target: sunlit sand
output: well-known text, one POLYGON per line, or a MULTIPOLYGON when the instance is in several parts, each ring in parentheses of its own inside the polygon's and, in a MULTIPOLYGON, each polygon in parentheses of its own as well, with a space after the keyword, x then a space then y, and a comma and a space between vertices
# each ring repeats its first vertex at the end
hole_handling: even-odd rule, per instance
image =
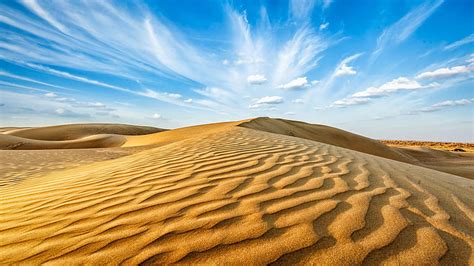
POLYGON ((84 125, 5 130, 0 137, 1 156, 4 171, 0 175, 0 264, 83 264, 98 265, 122 263, 126 265, 180 263, 225 264, 316 264, 339 265, 372 264, 470 264, 474 263, 473 246, 474 205, 473 156, 458 157, 457 153, 443 152, 434 159, 452 158, 443 165, 431 165, 425 154, 436 152, 420 147, 425 153, 407 149, 392 148, 378 141, 329 127, 279 119, 259 118, 241 121, 203 125, 166 131, 151 128, 117 125, 97 126, 84 125), (457 159, 463 166, 460 175, 455 175, 457 159))

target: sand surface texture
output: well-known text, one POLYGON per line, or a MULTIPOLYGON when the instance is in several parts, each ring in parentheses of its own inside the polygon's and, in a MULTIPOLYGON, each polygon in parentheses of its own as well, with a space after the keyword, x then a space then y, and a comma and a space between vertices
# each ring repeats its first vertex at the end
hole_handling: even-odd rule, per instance
POLYGON ((16 149, 23 150, 65 149, 101 148, 118 147, 122 146, 126 141, 126 136, 150 134, 165 130, 151 127, 116 124, 73 124, 69 125, 65 125, 44 127, 32 128, 8 129, 9 128, 0 129, 0 150, 12 150, 16 149))
POLYGON ((123 263, 124 265, 178 263, 235 264, 302 264, 315 263, 323 265, 390 264, 429 264, 474 265, 474 181, 469 179, 374 155, 357 151, 359 143, 352 150, 349 144, 333 145, 322 142, 237 126, 238 122, 208 125, 142 136, 126 139, 130 145, 155 144, 148 149, 116 159, 96 162, 31 178, 0 188, 0 264, 85 264, 98 265, 123 263))

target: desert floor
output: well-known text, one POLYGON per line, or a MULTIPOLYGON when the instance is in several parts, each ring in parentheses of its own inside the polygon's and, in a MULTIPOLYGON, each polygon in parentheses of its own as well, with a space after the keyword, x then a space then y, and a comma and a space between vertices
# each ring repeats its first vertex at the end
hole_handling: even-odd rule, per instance
POLYGON ((425 146, 405 145, 388 146, 381 142, 334 128, 280 119, 258 118, 241 121, 203 125, 172 130, 165 130, 146 127, 104 124, 90 124, 35 128, 5 128, 0 131, 0 159, 2 166, 0 177, 0 264, 140 264, 193 263, 218 264, 300 264, 343 265, 366 264, 429 264, 474 265, 474 153, 435 150, 425 146))

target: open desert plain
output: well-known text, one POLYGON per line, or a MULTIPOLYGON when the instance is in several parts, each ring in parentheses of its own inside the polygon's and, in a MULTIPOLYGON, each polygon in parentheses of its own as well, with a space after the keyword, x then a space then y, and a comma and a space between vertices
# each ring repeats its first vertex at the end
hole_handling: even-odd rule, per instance
POLYGON ((436 156, 449 158, 450 162, 464 164, 462 175, 427 167, 414 152, 389 147, 378 141, 330 127, 280 119, 258 118, 241 121, 209 124, 164 131, 157 129, 134 126, 89 124, 7 130, 0 135, 2 166, 0 194, 0 264, 83 264, 96 265, 113 264, 136 265, 179 263, 188 264, 322 264, 326 265, 385 264, 445 264, 468 265, 473 263, 474 189, 474 156, 447 152, 436 156))

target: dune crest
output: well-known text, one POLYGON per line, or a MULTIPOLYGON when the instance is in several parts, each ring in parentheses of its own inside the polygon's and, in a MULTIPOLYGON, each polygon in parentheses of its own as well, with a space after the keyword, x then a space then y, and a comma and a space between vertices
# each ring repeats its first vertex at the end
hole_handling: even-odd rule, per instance
POLYGON ((340 265, 393 263, 404 264, 473 264, 473 235, 474 181, 428 169, 324 143, 225 124, 223 127, 214 125, 207 131, 188 129, 178 134, 173 143, 170 135, 168 144, 114 160, 99 162, 24 181, 16 185, 1 188, 0 223, 0 263, 49 264, 155 264, 172 263, 241 264, 251 262, 255 264, 317 264, 340 265))
POLYGON ((127 135, 141 135, 154 133, 164 131, 164 129, 142 126, 119 124, 102 124, 98 123, 96 124, 90 123, 92 124, 73 124, 53 126, 29 128, 23 128, 10 130, 2 132, 3 134, 35 140, 56 141, 60 141, 73 140, 100 134, 127 135))

